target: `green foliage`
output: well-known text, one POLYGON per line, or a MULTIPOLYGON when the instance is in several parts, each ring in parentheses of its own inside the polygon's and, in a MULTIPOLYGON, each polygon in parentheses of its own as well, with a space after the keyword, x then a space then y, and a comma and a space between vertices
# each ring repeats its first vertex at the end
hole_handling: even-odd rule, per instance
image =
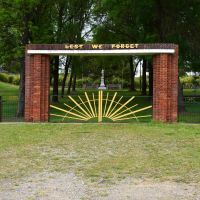
POLYGON ((195 80, 197 84, 199 87, 200 85, 200 77, 199 77, 195 80))
POLYGON ((112 82, 114 84, 121 84, 122 83, 122 79, 118 77, 113 77, 112 82))
POLYGON ((34 13, 33 9, 37 7, 40 1, 38 0, 33 0, 29 1, 23 0, 8 0, 4 1, 4 0, 0 2, 0 14, 1 12, 0 23, 1 28, 0 35, 0 49, 1 49, 0 53, 1 57, 0 62, 4 64, 8 67, 8 70, 11 70, 9 66, 12 62, 19 63, 20 63, 22 57, 24 56, 25 46, 30 40, 31 27, 33 20, 34 17, 36 13, 34 13))
POLYGON ((0 73, 0 81, 2 82, 9 83, 17 85, 19 85, 19 81, 20 79, 19 75, 12 75, 4 73, 0 73))
POLYGON ((180 77, 180 79, 181 83, 184 88, 194 88, 198 86, 200 87, 200 77, 188 76, 183 76, 185 77, 180 77))
MULTIPOLYGON (((200 29, 200 2, 196 0, 177 0, 171 1, 149 0, 125 0, 121 1, 117 0, 49 0, 45 1, 41 0, 0 0, 0 63, 5 69, 11 73, 19 73, 20 69, 24 69, 24 53, 26 44, 33 43, 83 43, 87 42, 108 43, 177 43, 180 48, 180 67, 184 71, 199 71, 200 61, 200 39, 199 35, 200 29), (92 35, 85 34, 88 30, 92 35)), ((71 67, 73 72, 77 74, 77 82, 78 88, 83 82, 79 80, 82 72, 84 77, 89 76, 93 79, 89 82, 99 83, 101 68, 106 69, 106 78, 107 83, 120 83, 123 78, 124 86, 128 88, 130 77, 130 71, 127 57, 112 57, 90 58, 82 57, 73 59, 71 67), (124 73, 122 78, 122 71, 124 73)), ((11 76, 7 79, 4 75, 3 81, 17 84, 19 83, 19 78, 11 76)), ((190 84, 199 84, 199 78, 190 84)), ((62 85, 62 75, 59 79, 59 85, 62 85)), ((138 81, 136 81, 136 88, 140 87, 138 81)))
MULTIPOLYGON (((80 78, 82 79, 77 79, 76 84, 77 88, 82 88, 84 83, 89 85, 95 84, 93 85, 99 85, 100 83, 100 78, 95 78, 87 77, 82 78, 84 79, 80 78)), ((129 88, 129 81, 125 79, 123 79, 117 76, 114 76, 110 77, 111 78, 105 80, 105 83, 106 85, 111 84, 119 84, 123 85, 123 88, 129 88)), ((139 78, 135 78, 135 83, 136 89, 140 90, 139 89, 140 87, 140 82, 139 78)))
POLYGON ((85 77, 82 79, 78 79, 76 82, 77 88, 82 88, 83 86, 83 84, 91 84, 89 85, 94 84, 99 84, 97 83, 96 82, 96 81, 89 77, 85 77))
POLYGON ((9 75, 8 78, 8 83, 13 83, 14 77, 14 76, 9 75))
POLYGON ((0 74, 0 81, 4 82, 8 82, 8 78, 7 74, 1 73, 0 74))
POLYGON ((77 81, 76 79, 76 87, 78 88, 82 88, 84 83, 83 84, 83 80, 82 79, 78 79, 77 81))
POLYGON ((20 76, 19 75, 15 75, 13 78, 13 82, 12 83, 16 85, 19 85, 20 81, 20 76))
POLYGON ((200 62, 200 58, 199 54, 200 48, 199 44, 200 40, 199 34, 200 30, 200 2, 195 0, 177 0, 171 1, 139 0, 127 0, 123 1, 113 0, 101 0, 96 3, 95 11, 95 15, 100 18, 102 21, 95 30, 94 35, 94 40, 97 42, 116 42, 123 43, 121 42, 150 43, 175 43, 179 45, 179 51, 180 55, 179 57, 180 67, 186 71, 190 70, 199 71, 200 62))

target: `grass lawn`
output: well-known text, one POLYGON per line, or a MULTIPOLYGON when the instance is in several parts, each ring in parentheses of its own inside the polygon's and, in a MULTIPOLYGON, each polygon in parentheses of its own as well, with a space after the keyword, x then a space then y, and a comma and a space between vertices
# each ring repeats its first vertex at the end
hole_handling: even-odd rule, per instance
POLYGON ((0 82, 0 96, 18 96, 19 88, 19 86, 14 85, 6 83, 0 82))
POLYGON ((18 96, 19 86, 14 85, 6 83, 0 82, 0 96, 2 96, 3 103, 2 106, 3 113, 2 115, 3 121, 19 121, 22 119, 17 119, 16 116, 18 104, 18 96))
POLYGON ((95 181, 103 179, 113 181, 127 177, 141 177, 152 178, 162 180, 168 180, 188 182, 200 182, 200 125, 176 124, 165 124, 143 123, 137 124, 0 124, 0 179, 15 179, 18 177, 22 177, 45 171, 50 172, 63 172, 72 171, 90 180, 95 181))
POLYGON ((193 95, 198 95, 199 97, 200 93, 200 89, 199 88, 197 89, 184 89, 184 95, 188 96, 193 95))

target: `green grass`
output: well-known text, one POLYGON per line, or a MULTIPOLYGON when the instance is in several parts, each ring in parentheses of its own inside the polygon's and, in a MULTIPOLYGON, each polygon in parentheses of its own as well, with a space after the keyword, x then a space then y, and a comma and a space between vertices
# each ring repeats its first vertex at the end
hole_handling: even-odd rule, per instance
POLYGON ((200 89, 184 89, 184 95, 188 95, 188 96, 192 95, 196 95, 200 96, 200 89))
MULTIPOLYGON (((2 106, 3 113, 2 115, 3 121, 18 121, 18 119, 16 117, 18 102, 18 96, 19 86, 14 85, 6 83, 0 82, 0 96, 2 96, 3 103, 2 106)), ((19 120, 21 120, 20 118, 19 120)))
POLYGON ((19 86, 14 85, 6 83, 0 82, 0 96, 18 96, 19 88, 19 86))
POLYGON ((2 111, 3 109, 2 120, 5 121, 18 121, 22 119, 17 119, 16 115, 17 111, 18 103, 18 86, 1 82, 0 83, 0 95, 2 98, 2 111))
POLYGON ((113 181, 122 179, 131 176, 136 178, 140 177, 188 182, 200 182, 200 125, 172 124, 171 125, 150 123, 148 124, 52 124, 0 124, 0 179, 14 179, 45 171, 50 171, 62 172, 73 171, 89 180, 97 181, 103 178, 108 181, 113 181))

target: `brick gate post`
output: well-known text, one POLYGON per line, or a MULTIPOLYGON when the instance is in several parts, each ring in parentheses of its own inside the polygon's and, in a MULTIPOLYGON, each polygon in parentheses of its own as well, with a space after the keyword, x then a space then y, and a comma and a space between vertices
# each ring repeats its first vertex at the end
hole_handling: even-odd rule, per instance
POLYGON ((155 121, 168 122, 175 122, 177 121, 178 111, 178 48, 179 47, 175 46, 175 54, 164 54, 154 55, 153 62, 153 95, 153 118, 155 121))
POLYGON ((50 57, 47 55, 26 55, 26 59, 25 78, 25 121, 28 122, 46 122, 48 121, 49 113, 49 106, 50 74, 50 57))

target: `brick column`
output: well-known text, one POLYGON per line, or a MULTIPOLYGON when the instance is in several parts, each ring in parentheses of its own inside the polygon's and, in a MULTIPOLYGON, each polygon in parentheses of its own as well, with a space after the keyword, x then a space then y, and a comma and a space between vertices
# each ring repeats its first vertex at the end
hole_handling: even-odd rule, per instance
POLYGON ((25 80, 25 121, 30 122, 44 122, 48 121, 49 113, 49 105, 50 75, 50 60, 48 55, 26 55, 26 59, 25 80))
POLYGON ((175 122, 177 121, 178 109, 178 49, 176 46, 176 50, 175 54, 163 54, 155 55, 153 59, 153 92, 153 118, 155 121, 168 122, 175 122))

